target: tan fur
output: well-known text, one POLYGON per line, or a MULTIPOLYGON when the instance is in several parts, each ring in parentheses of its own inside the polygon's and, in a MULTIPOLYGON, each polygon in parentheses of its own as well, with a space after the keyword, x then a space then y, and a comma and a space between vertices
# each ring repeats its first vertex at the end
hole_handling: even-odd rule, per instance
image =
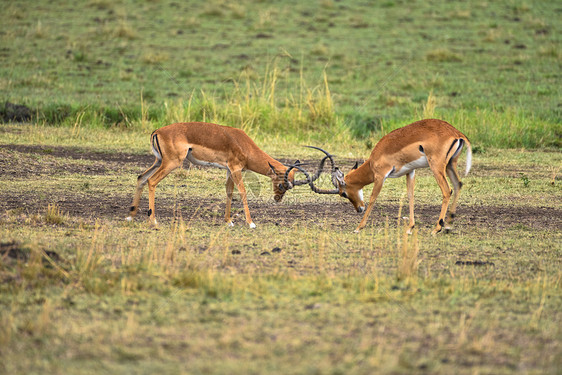
MULTIPOLYGON (((136 215, 142 191, 144 184, 148 183, 149 193, 149 217, 151 224, 156 225, 154 197, 156 185, 172 171, 180 166, 189 153, 191 159, 227 169, 226 191, 227 195, 225 218, 226 223, 232 224, 230 211, 234 184, 242 197, 247 224, 254 228, 247 202, 247 195, 242 179, 242 170, 250 170, 272 178, 276 201, 281 201, 285 190, 279 188, 279 184, 283 184, 285 172, 288 168, 261 150, 245 132, 239 129, 210 123, 192 122, 190 123, 177 123, 165 126, 153 132, 151 139, 152 146, 156 154, 161 154, 161 165, 157 155, 154 165, 143 173, 139 178, 130 213, 130 220, 136 215)), ((293 170, 289 176, 289 181, 293 181, 293 170)))
MULTIPOLYGON (((432 233, 437 234, 442 228, 451 195, 451 190, 445 177, 447 173, 454 187, 453 203, 447 223, 447 227, 451 225, 455 214, 458 195, 462 186, 457 171, 457 164, 460 153, 454 154, 458 147, 458 143, 451 149, 454 142, 463 139, 468 151, 471 156, 471 146, 467 137, 445 121, 433 119, 419 121, 393 131, 382 138, 374 148, 369 158, 363 165, 347 174, 344 179, 344 183, 339 186, 340 194, 345 193, 355 207, 359 212, 363 212, 365 204, 359 197, 359 191, 366 185, 374 183, 373 191, 363 217, 355 231, 361 230, 366 224, 369 215, 387 177, 406 175, 410 214, 409 223, 409 232, 414 226, 414 195, 415 169, 423 168, 423 157, 427 158, 427 166, 431 169, 442 192, 443 198, 442 205, 437 224, 432 233), (403 174, 399 171, 409 171, 403 174), (423 152, 419 151, 422 146, 423 152)), ((471 164, 467 158, 468 168, 471 164)))

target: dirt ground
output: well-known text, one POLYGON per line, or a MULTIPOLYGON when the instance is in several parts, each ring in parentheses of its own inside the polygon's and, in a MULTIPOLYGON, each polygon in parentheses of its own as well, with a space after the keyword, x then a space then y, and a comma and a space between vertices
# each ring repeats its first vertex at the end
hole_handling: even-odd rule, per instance
MULTIPOLYGON (((86 175, 104 175, 148 168, 155 159, 149 154, 107 153, 79 148, 20 145, 0 145, 0 177, 32 180, 56 173, 78 173, 86 175)), ((320 196, 317 200, 301 203, 291 200, 289 191, 283 204, 274 204, 272 199, 251 199, 250 208, 254 221, 259 224, 272 223, 279 225, 291 225, 298 221, 306 221, 346 230, 355 228, 361 217, 346 200, 320 196)), ((470 225, 484 229, 499 230, 517 225, 522 225, 537 230, 562 230, 562 210, 550 207, 537 207, 484 205, 472 206, 462 202, 462 196, 457 214, 456 225, 463 226, 470 225)), ((105 217, 111 219, 127 217, 134 186, 130 190, 119 195, 108 195, 101 200, 99 195, 75 194, 53 192, 48 201, 57 203, 64 212, 76 217, 93 218, 105 217)), ((171 220, 179 206, 182 217, 204 220, 213 219, 214 225, 221 225, 225 197, 191 197, 187 194, 178 196, 177 201, 157 197, 157 216, 162 223, 171 220)), ((45 197, 30 196, 29 192, 5 196, 0 201, 0 214, 9 210, 19 209, 31 214, 44 210, 46 205, 45 197)), ((400 208, 398 203, 377 203, 370 219, 370 225, 382 225, 387 217, 394 223, 400 208)), ((439 205, 425 205, 418 201, 415 209, 416 219, 423 227, 432 228, 439 211, 439 205)), ((148 206, 145 192, 138 217, 142 220, 148 206)), ((235 198, 234 206, 242 216, 241 203, 235 198)), ((298 194, 313 194, 301 186, 298 194)), ((402 217, 407 215, 407 208, 403 207, 402 217)), ((242 223, 243 217, 239 217, 234 221, 242 223)))

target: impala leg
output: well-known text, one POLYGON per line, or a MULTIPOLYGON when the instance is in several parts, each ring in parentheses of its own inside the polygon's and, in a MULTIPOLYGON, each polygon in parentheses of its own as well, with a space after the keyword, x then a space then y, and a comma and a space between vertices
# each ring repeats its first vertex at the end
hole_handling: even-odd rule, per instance
POLYGON ((175 160, 162 164, 156 172, 152 176, 148 178, 149 204, 149 209, 148 214, 151 225, 157 227, 157 222, 155 218, 155 189, 158 183, 164 178, 172 171, 181 165, 182 160, 175 160))
POLYGON ((435 169, 430 165, 438 184, 442 192, 443 198, 441 210, 439 216, 438 222, 437 222, 436 226, 432 232, 432 235, 434 235, 441 231, 444 225, 444 220, 447 210, 449 201, 452 193, 446 179, 444 171, 435 169))
POLYGON ((413 229, 415 225, 414 214, 414 197, 415 175, 415 170, 410 173, 406 175, 407 191, 409 202, 409 226, 407 232, 409 234, 411 234, 413 229))
POLYGON ((140 200, 143 189, 147 182, 149 177, 151 177, 160 166, 162 160, 156 159, 153 165, 138 177, 137 181, 137 185, 133 199, 130 209, 130 214, 127 218, 128 221, 132 221, 137 214, 140 200))
POLYGON ((368 205, 366 209, 363 217, 357 228, 356 228, 354 232, 359 234, 359 231, 365 227, 369 216, 374 206, 374 204, 382 188, 385 179, 380 179, 375 179, 372 193, 370 197, 368 205))
POLYGON ((235 171, 231 171, 231 177, 239 192, 243 203, 245 214, 247 224, 249 224, 250 228, 255 228, 256 226, 252 221, 247 201, 247 194, 242 179, 242 174, 240 169, 235 171))
POLYGON ((461 189, 462 189, 462 183, 460 180, 457 169, 457 160, 452 160, 447 166, 446 171, 448 176, 451 181, 454 190, 452 202, 446 222, 445 230, 448 231, 450 230, 454 220, 456 213, 456 208, 461 189))
POLYGON ((234 182, 231 176, 231 172, 227 168, 226 194, 227 196, 226 202, 225 217, 225 221, 229 226, 233 226, 233 223, 231 217, 231 205, 233 193, 234 186, 234 182))

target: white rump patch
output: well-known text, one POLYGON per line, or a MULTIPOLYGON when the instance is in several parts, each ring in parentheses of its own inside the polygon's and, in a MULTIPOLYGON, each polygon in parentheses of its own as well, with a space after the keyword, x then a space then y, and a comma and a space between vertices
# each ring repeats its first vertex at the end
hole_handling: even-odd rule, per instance
POLYGON ((427 159, 425 155, 424 155, 419 158, 402 166, 403 167, 399 170, 391 173, 386 177, 393 178, 397 178, 405 175, 408 174, 416 169, 429 167, 429 165, 427 159))

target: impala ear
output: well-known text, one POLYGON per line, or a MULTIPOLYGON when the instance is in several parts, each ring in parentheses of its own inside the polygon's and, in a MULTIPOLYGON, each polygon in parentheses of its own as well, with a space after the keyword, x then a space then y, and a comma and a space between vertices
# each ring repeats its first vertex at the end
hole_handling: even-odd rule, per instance
POLYGON ((352 169, 353 170, 357 169, 359 165, 357 160, 355 163, 355 164, 352 169))
POLYGON ((268 164, 271 170, 275 175, 276 173, 276 172, 274 168, 271 163, 268 162, 268 164))
POLYGON ((337 188, 344 187, 345 185, 344 175, 342 171, 338 168, 336 166, 335 170, 332 175, 332 184, 337 188))

